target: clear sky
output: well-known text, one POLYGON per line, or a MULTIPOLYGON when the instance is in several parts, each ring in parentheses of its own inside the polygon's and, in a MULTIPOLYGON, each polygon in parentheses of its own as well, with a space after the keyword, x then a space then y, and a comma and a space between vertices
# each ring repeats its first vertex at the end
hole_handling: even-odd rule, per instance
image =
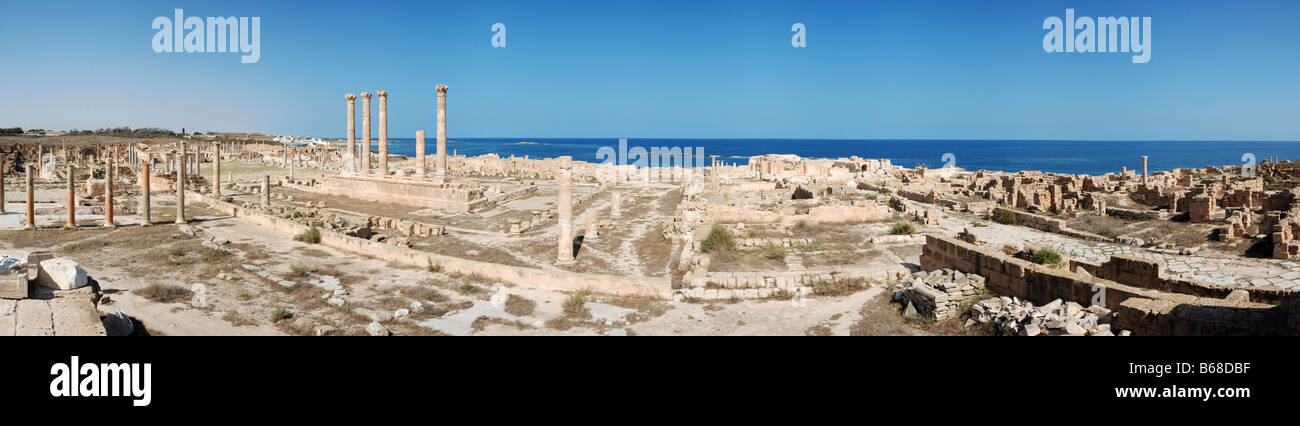
POLYGON ((0 1, 0 127, 64 129, 120 126, 341 137, 345 134, 345 94, 389 90, 390 137, 412 137, 417 129, 435 130, 435 84, 449 85, 449 133, 453 137, 805 138, 1106 139, 1300 140, 1300 1, 1051 1, 700 1, 309 1, 0 1), (1063 15, 1069 6, 1080 16, 1137 16, 1153 18, 1151 62, 1135 65, 1127 53, 1049 54, 1043 51, 1043 18, 1063 15), (256 64, 241 64, 237 53, 154 53, 154 17, 171 15, 182 7, 186 16, 261 17, 261 58, 256 64), (806 24, 807 48, 791 47, 792 23, 806 24), (493 48, 491 26, 506 24, 506 48, 493 48))

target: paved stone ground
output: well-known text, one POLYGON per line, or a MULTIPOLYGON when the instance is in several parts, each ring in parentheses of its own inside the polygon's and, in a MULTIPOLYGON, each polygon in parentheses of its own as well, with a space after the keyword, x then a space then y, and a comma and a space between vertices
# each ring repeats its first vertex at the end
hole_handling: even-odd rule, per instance
POLYGON ((1192 255, 1181 255, 1156 252, 1143 248, 1117 244, 1080 240, 1054 233, 1018 226, 1004 225, 977 218, 971 214, 945 212, 940 226, 956 234, 965 228, 995 248, 1008 243, 1052 247, 1068 257, 1094 263, 1103 263, 1115 255, 1129 255, 1145 259, 1163 262, 1167 276, 1188 278, 1210 283, 1229 285, 1275 286, 1285 289, 1300 288, 1300 263, 1271 259, 1249 258, 1220 258, 1192 255), (973 221, 984 223, 986 227, 970 226, 973 221))

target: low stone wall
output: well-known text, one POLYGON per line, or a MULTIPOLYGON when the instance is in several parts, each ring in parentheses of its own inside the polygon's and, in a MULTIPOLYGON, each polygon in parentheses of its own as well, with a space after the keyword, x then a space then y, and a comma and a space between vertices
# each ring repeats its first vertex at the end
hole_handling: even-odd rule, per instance
MULTIPOLYGON (((700 274, 690 274, 685 278, 688 288, 682 291, 690 297, 709 299, 705 294, 706 290, 726 290, 736 298, 768 298, 772 293, 784 289, 794 293, 803 287, 805 291, 817 283, 861 279, 871 281, 889 281, 899 279, 906 273, 901 270, 894 271, 875 268, 825 268, 799 271, 716 272, 700 274)), ((733 297, 718 295, 717 299, 729 299, 733 297)))
POLYGON ((1169 293, 1176 293, 1221 299, 1238 290, 1246 292, 1252 302, 1275 304, 1296 296, 1300 293, 1292 290, 1287 290, 1274 286, 1264 286, 1222 285, 1190 280, 1166 277, 1163 263, 1126 255, 1115 255, 1108 261, 1100 265, 1094 265, 1083 262, 1071 261, 1071 270, 1077 271, 1081 269, 1094 276, 1116 282, 1169 293))
POLYGON ((927 273, 922 271, 915 272, 912 284, 903 289, 901 297, 907 302, 912 304, 919 314, 933 315, 935 320, 945 320, 961 314, 960 309, 962 303, 975 297, 984 289, 985 278, 976 275, 963 273, 949 270, 939 270, 927 273))
POLYGON ((952 237, 928 235, 920 260, 923 271, 950 268, 967 273, 979 274, 987 278, 987 288, 998 294, 1026 299, 1042 304, 1058 299, 1090 306, 1095 302, 1120 314, 1120 328, 1131 331, 1135 334, 1161 334, 1168 329, 1173 334, 1192 334, 1208 331, 1220 331, 1235 334, 1300 334, 1296 328, 1286 326, 1297 314, 1293 297, 1278 305, 1169 293, 1116 282, 1063 269, 1054 269, 1009 256, 999 251, 970 244, 952 237), (1135 314, 1126 318, 1124 302, 1134 298, 1162 301, 1157 304, 1134 302, 1127 307, 1135 314), (1172 329, 1167 324, 1179 324, 1172 329))
MULTIPOLYGON (((672 285, 669 277, 629 277, 544 270, 504 265, 446 256, 372 241, 318 228, 321 235, 321 245, 385 261, 419 267, 425 267, 431 263, 442 267, 445 272, 480 276, 488 279, 527 288, 536 288, 559 291, 589 291, 603 294, 653 297, 667 299, 672 297, 672 285)), ((206 204, 212 208, 241 220, 290 236, 304 232, 310 227, 296 222, 260 213, 195 192, 186 192, 187 200, 206 204)))
POLYGON ((1087 240, 1105 242, 1112 242, 1111 238, 1066 227, 1064 221, 1049 217, 1011 209, 999 208, 1010 211, 1015 214, 1017 223, 1023 226, 1031 228, 1087 240))

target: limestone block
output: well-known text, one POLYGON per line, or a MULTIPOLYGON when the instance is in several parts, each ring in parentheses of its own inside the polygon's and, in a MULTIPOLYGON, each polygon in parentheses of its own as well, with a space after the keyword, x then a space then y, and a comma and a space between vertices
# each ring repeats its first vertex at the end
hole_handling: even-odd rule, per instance
POLYGON ((63 290, 69 290, 84 287, 87 283, 87 273, 75 261, 65 258, 55 258, 40 262, 40 266, 37 278, 37 285, 63 290))

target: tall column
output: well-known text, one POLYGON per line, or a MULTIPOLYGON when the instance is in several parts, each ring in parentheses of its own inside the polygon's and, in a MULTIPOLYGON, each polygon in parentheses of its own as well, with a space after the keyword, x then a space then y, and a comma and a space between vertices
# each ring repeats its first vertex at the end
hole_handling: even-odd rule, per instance
POLYGON ((345 98, 347 102, 347 154, 341 159, 345 162, 343 170, 348 171, 354 170, 355 160, 354 156, 355 150, 355 100, 356 96, 353 94, 346 94, 345 98))
POLYGON ((571 156, 559 157, 560 163, 557 173, 558 192, 557 203, 558 216, 557 243, 557 263, 567 263, 573 261, 572 198, 572 181, 571 156))
POLYGON ((1142 162, 1142 172, 1143 182, 1145 183, 1147 179, 1148 175, 1148 156, 1143 155, 1145 156, 1141 156, 1142 162))
POLYGON ((416 148, 415 146, 416 154, 417 170, 418 176, 424 177, 427 172, 425 162, 425 137, 426 133, 423 129, 416 132, 416 148))
POLYGON ((611 195, 612 199, 611 201, 610 216, 613 217, 621 217, 621 192, 614 191, 611 195))
POLYGON ((269 206, 270 202, 270 175, 264 175, 264 179, 262 185, 261 204, 264 206, 269 206))
POLYGON ((110 155, 107 160, 107 167, 105 173, 106 178, 105 187, 105 217, 103 226, 107 228, 111 228, 115 227, 114 214, 114 197, 113 199, 115 162, 114 156, 110 155))
POLYGON ((67 163, 67 219, 64 227, 70 229, 75 229, 77 225, 75 217, 76 209, 76 201, 74 175, 75 170, 73 163, 67 163))
MULTIPOLYGON (((184 167, 178 167, 176 187, 176 205, 177 209, 175 223, 179 225, 187 223, 185 216, 185 198, 186 172, 184 167)), ((178 164, 184 164, 186 155, 185 154, 186 151, 183 143, 181 143, 177 153, 179 155, 178 164)))
POLYGON ((0 214, 6 214, 5 203, 5 190, 4 173, 5 173, 7 164, 6 163, 7 158, 2 154, 0 154, 0 214))
POLYGON ((291 149, 286 144, 286 162, 289 168, 289 180, 292 181, 295 179, 295 162, 290 160, 290 157, 287 150, 291 149))
POLYGON ((34 177, 33 173, 34 165, 30 163, 25 164, 26 194, 26 223, 24 228, 30 230, 35 229, 34 192, 34 177))
POLYGON ((213 193, 216 197, 221 195, 220 164, 221 160, 220 153, 220 144, 215 144, 214 149, 213 183, 213 193))
POLYGON ((446 98, 448 86, 444 85, 437 85, 435 89, 437 96, 437 142, 436 175, 439 177, 445 177, 447 173, 446 142, 446 98))
POLYGON ((387 127, 387 115, 386 111, 388 93, 384 90, 378 90, 377 94, 379 98, 379 108, 378 117, 379 125, 378 129, 379 135, 379 171, 381 175, 388 175, 388 150, 387 127))
POLYGON ((152 154, 146 154, 144 159, 141 163, 141 182, 142 190, 141 205, 139 209, 141 213, 141 226, 152 226, 151 213, 150 187, 152 158, 152 154))
POLYGON ((371 93, 365 92, 361 94, 363 101, 363 111, 362 115, 363 119, 363 134, 361 150, 362 154, 362 166, 361 171, 365 173, 369 173, 371 166, 370 150, 371 144, 371 130, 370 105, 371 93))

